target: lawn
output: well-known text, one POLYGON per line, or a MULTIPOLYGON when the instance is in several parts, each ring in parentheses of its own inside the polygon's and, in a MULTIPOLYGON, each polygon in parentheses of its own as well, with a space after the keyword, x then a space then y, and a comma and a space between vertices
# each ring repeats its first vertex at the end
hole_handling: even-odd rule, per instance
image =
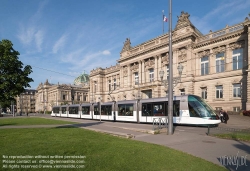
MULTIPOLYGON (((91 131, 80 128, 41 128, 37 129, 0 129, 1 148, 0 155, 3 162, 3 156, 24 156, 26 155, 35 156, 39 155, 44 156, 86 156, 84 166, 86 168, 78 170, 95 171, 103 170, 112 171, 121 171, 136 170, 140 171, 167 170, 176 171, 183 170, 187 171, 202 170, 225 170, 224 168, 199 158, 189 155, 185 153, 162 146, 136 141, 132 139, 127 139, 113 136, 106 134, 91 131)), ((46 164, 54 167, 57 164, 46 164)), ((37 160, 35 165, 40 162, 37 160)), ((44 169, 34 169, 37 170, 46 170, 44 169)), ((17 171, 22 169, 13 169, 17 171)), ((49 169, 53 171, 58 169, 49 169)), ((50 160, 55 161, 55 158, 50 160)))
POLYGON ((0 120, 0 126, 5 126, 10 125, 14 126, 27 125, 49 125, 58 124, 56 125, 63 124, 74 124, 76 123, 65 121, 56 120, 41 118, 29 117, 26 117, 22 118, 5 118, 0 120))
POLYGON ((235 133, 230 133, 218 134, 214 134, 213 136, 226 139, 231 139, 235 140, 244 141, 250 142, 250 133, 248 132, 233 132, 235 133))

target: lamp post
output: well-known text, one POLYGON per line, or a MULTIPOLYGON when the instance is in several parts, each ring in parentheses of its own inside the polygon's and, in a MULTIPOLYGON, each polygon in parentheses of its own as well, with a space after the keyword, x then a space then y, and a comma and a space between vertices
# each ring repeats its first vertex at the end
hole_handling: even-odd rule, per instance
POLYGON ((161 81, 166 89, 167 87, 168 89, 168 135, 172 135, 173 133, 173 89, 180 81, 181 83, 181 78, 182 72, 184 67, 180 64, 179 64, 177 68, 179 76, 177 77, 169 76, 169 80, 165 79, 163 79, 164 73, 164 71, 162 70, 159 71, 159 76, 160 74, 161 81))

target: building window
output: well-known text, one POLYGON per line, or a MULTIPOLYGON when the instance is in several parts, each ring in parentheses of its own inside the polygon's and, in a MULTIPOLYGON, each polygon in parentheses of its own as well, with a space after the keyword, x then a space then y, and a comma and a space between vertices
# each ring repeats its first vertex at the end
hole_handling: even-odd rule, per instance
POLYGON ((207 99, 207 88, 201 88, 201 96, 203 99, 207 99))
POLYGON ((224 57, 225 59, 224 54, 225 53, 220 53, 216 54, 216 73, 223 72, 225 71, 225 64, 224 57))
POLYGON ((233 66, 233 70, 235 70, 242 69, 243 67, 243 49, 241 48, 242 49, 237 49, 233 50, 233 57, 232 55, 233 62, 232 60, 233 66))
POLYGON ((221 107, 215 107, 216 112, 217 111, 219 111, 223 108, 221 107))
POLYGON ((241 84, 233 84, 233 97, 241 97, 241 84))
POLYGON ((111 80, 109 80, 108 83, 108 89, 110 93, 111 90, 111 80))
POLYGON ((114 89, 115 91, 116 87, 116 79, 114 79, 114 84, 113 82, 114 89))
POLYGON ((233 107, 233 111, 235 112, 239 112, 240 111, 240 107, 233 107))
POLYGON ((87 101, 87 97, 85 96, 83 96, 83 101, 87 101))
POLYGON ((180 95, 185 95, 185 89, 180 89, 180 95))
POLYGON ((135 72, 134 75, 135 81, 135 85, 139 85, 139 77, 138 72, 135 72))
POLYGON ((149 70, 149 81, 152 82, 154 81, 154 69, 152 68, 150 69, 149 70))
POLYGON ((223 98, 223 86, 216 86, 216 98, 223 98))
POLYGON ((63 100, 66 100, 66 95, 63 95, 63 100))
POLYGON ((94 81, 94 92, 98 91, 97 90, 97 83, 98 82, 94 81))
POLYGON ((205 75, 209 74, 209 60, 208 56, 204 56, 206 57, 202 57, 201 60, 201 75, 205 75))

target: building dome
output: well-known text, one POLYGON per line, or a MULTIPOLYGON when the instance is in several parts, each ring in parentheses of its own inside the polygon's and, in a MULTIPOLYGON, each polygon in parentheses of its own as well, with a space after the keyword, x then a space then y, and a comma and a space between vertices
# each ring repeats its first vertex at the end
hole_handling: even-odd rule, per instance
POLYGON ((79 76, 74 80, 74 84, 76 85, 85 84, 83 83, 88 83, 89 81, 89 75, 87 74, 85 74, 85 72, 79 76))

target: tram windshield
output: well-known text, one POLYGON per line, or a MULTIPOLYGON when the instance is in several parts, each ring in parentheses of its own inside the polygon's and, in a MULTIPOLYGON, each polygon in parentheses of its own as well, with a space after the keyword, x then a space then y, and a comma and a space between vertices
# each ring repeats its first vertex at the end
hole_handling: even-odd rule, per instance
POLYGON ((188 98, 188 105, 190 113, 190 116, 193 117, 210 117, 214 118, 216 117, 216 113, 214 111, 211 107, 212 106, 210 106, 200 97, 192 95, 189 95, 188 98))

